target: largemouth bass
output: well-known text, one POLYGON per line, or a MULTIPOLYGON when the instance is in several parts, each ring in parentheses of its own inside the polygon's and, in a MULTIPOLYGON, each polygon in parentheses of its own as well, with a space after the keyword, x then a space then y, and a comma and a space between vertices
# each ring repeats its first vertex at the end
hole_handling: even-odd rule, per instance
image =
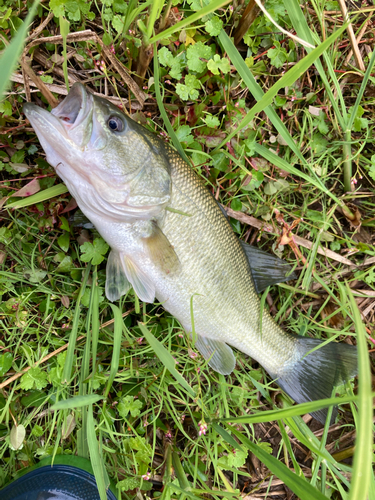
MULTIPOLYGON (((286 279, 284 271, 278 271, 281 261, 240 242, 215 200, 193 171, 174 150, 162 140, 124 114, 107 100, 91 95, 82 84, 75 84, 64 101, 50 113, 34 104, 24 104, 24 112, 35 130, 49 162, 63 180, 82 211, 111 247, 106 270, 106 297, 114 302, 132 287, 141 301, 152 302, 156 299, 178 320, 189 335, 192 331, 191 306, 192 301, 196 340, 195 345, 214 370, 227 376, 235 368, 235 357, 231 345, 258 361, 283 390, 297 403, 330 397, 333 387, 354 376, 357 369, 356 348, 344 343, 329 343, 317 349, 323 341, 284 332, 275 322, 265 308, 262 313, 257 291, 272 283, 286 279)), ((320 421, 325 422, 326 410, 314 414, 320 421)))

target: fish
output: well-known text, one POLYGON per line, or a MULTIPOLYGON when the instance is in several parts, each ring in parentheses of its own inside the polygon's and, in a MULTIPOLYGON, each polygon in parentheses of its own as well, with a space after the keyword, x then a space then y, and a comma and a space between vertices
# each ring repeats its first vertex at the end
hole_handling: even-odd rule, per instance
MULTIPOLYGON (((276 383, 297 403, 329 398, 334 388, 355 376, 357 372, 357 347, 345 343, 327 342, 307 336, 299 336, 283 330, 260 303, 259 292, 270 285, 287 280, 290 269, 282 260, 245 243, 238 238, 217 202, 194 171, 170 145, 135 121, 106 99, 93 95, 81 83, 75 83, 65 99, 50 112, 32 103, 25 103, 23 110, 36 133, 50 163, 64 182, 82 212, 92 223, 111 249, 107 260, 105 292, 109 301, 114 302, 132 288, 141 301, 152 303, 156 300, 179 321, 187 334, 194 337, 196 347, 212 369, 222 375, 229 375, 235 369, 236 359, 232 347, 243 352, 259 363, 276 383)), ((311 414, 323 424, 327 416, 327 408, 311 414)))

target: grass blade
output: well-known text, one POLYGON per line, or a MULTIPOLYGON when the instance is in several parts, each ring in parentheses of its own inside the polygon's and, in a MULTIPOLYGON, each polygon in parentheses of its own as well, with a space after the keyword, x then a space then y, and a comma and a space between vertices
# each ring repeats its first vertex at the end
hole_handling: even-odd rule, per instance
POLYGON ((0 96, 2 96, 8 85, 10 78, 15 67, 16 66, 23 47, 24 42, 28 30, 36 11, 39 1, 36 1, 32 6, 25 20, 12 41, 2 54, 0 61, 0 66, 2 70, 0 76, 0 96))
POLYGON ((229 444, 234 448, 238 450, 243 451, 242 447, 241 447, 235 439, 222 427, 215 422, 214 423, 213 421, 212 426, 215 430, 225 441, 225 442, 229 444))
POLYGON ((372 472, 371 461, 372 463, 372 452, 373 438, 372 425, 373 411, 372 406, 371 375, 370 364, 367 347, 365 331, 358 307, 353 296, 351 289, 347 285, 347 291, 350 302, 357 335, 359 376, 358 399, 358 408, 357 435, 355 447, 356 447, 353 464, 353 471, 349 496, 349 500, 365 500, 368 494, 372 472))
POLYGON ((68 74, 67 61, 68 61, 67 56, 67 37, 69 33, 70 29, 70 23, 64 16, 60 16, 59 19, 60 28, 60 32, 63 38, 63 69, 64 77, 66 88, 68 92, 70 91, 68 74))
POLYGON ((52 406, 51 409, 55 410, 66 409, 73 409, 80 408, 86 406, 91 405, 103 399, 103 396, 95 394, 88 394, 90 395, 76 396, 65 400, 61 400, 52 406))
MULTIPOLYGON (((335 112, 336 117, 342 130, 345 130, 346 112, 345 104, 342 98, 342 93, 330 60, 327 56, 325 60, 327 70, 324 68, 320 60, 316 60, 314 64, 319 73, 331 104, 335 112), (336 99, 332 92, 331 87, 327 78, 326 73, 328 73, 334 85, 340 99, 342 111, 341 113, 336 99)), ((312 34, 307 22, 305 14, 302 11, 298 0, 284 0, 284 5, 287 11, 297 35, 311 43, 314 43, 312 34)), ((307 48, 306 51, 310 52, 311 49, 307 48)))
POLYGON ((256 423, 267 422, 302 415, 313 412, 332 405, 344 404, 350 402, 357 401, 359 396, 351 396, 345 395, 345 397, 340 397, 330 398, 304 403, 298 404, 289 408, 272 410, 265 411, 251 415, 243 415, 243 416, 220 419, 220 422, 243 423, 252 424, 256 423))
POLYGON ((97 281, 97 266, 95 266, 93 276, 93 285, 94 293, 92 305, 92 315, 91 319, 92 333, 92 375, 94 375, 96 371, 96 361, 98 348, 99 336, 99 329, 100 325, 99 316, 99 291, 97 281))
POLYGON ((348 121, 346 130, 351 132, 353 125, 354 121, 356 117, 358 108, 362 99, 364 93, 367 87, 367 84, 371 74, 373 68, 375 63, 375 52, 373 50, 372 55, 365 74, 361 84, 360 90, 359 91, 354 105, 352 109, 350 117, 348 121))
POLYGON ((67 187, 61 183, 50 188, 46 189, 24 199, 15 201, 10 203, 4 207, 8 209, 15 208, 22 208, 36 204, 50 199, 51 198, 67 193, 68 191, 67 187))
POLYGON ((160 15, 165 3, 164 0, 155 0, 152 2, 150 15, 148 20, 147 29, 147 34, 148 38, 150 38, 154 30, 155 24, 160 15))
POLYGON ((107 500, 107 493, 106 491, 110 484, 103 460, 103 458, 99 451, 98 441, 96 437, 95 426, 93 414, 93 409, 91 404, 88 411, 87 434, 87 438, 88 446, 90 454, 90 459, 96 481, 100 497, 101 500, 107 500))
POLYGON ((81 287, 78 296, 76 300, 76 304, 72 326, 72 329, 70 334, 69 341, 62 379, 63 383, 68 383, 71 377, 72 370, 74 357, 74 352, 75 348, 81 310, 80 303, 85 290, 89 275, 90 274, 91 264, 89 263, 86 268, 85 273, 81 287))
POLYGON ((170 353, 154 336, 147 328, 145 325, 139 322, 138 324, 144 336, 147 340, 154 351, 156 355, 168 370, 176 379, 186 390, 194 398, 196 395, 194 391, 182 376, 175 368, 175 361, 170 353))
MULTIPOLYGON (((231 40, 224 30, 222 30, 219 35, 219 40, 234 66, 248 88, 257 101, 259 101, 264 97, 264 92, 259 84, 258 84, 250 70, 247 66, 244 60, 231 40)), ((289 147, 303 164, 308 164, 297 146, 288 130, 274 109, 270 106, 264 110, 267 115, 276 129, 287 143, 289 147)))
POLYGON ((204 7, 190 16, 180 21, 171 27, 159 33, 150 39, 148 43, 153 43, 165 38, 167 38, 172 34, 180 30, 207 15, 224 6, 228 4, 232 0, 214 0, 208 5, 204 7))
POLYGON ((283 159, 267 148, 256 143, 255 147, 255 151, 266 159, 275 165, 279 168, 284 170, 288 172, 293 175, 303 178, 306 182, 310 183, 332 198, 337 204, 342 205, 342 202, 329 190, 326 187, 318 177, 314 173, 314 178, 311 177, 298 169, 283 159))
POLYGON ((117 373, 119 365, 122 334, 122 330, 123 322, 122 315, 120 309, 116 306, 110 303, 114 316, 114 339, 112 355, 110 373, 104 395, 106 399, 112 386, 112 384, 117 373))
MULTIPOLYGON (((184 160, 189 164, 190 164, 189 160, 176 135, 170 122, 164 106, 163 99, 161 95, 160 88, 160 67, 158 57, 154 57, 154 78, 155 94, 159 110, 166 128, 174 146, 184 160)), ((157 52, 156 42, 154 45, 154 54, 158 53, 157 52)))
POLYGON ((254 443, 251 442, 249 438, 232 428, 230 429, 246 447, 274 474, 281 480, 302 500, 326 500, 326 497, 303 478, 294 473, 279 460, 266 452, 260 447, 254 443))
POLYGON ((239 124, 237 128, 228 135, 212 153, 213 154, 221 148, 237 134, 239 130, 247 126, 257 113, 265 110, 272 103, 273 99, 281 89, 292 85, 315 61, 341 34, 346 28, 347 24, 345 24, 306 56, 301 60, 272 86, 249 112, 239 124))

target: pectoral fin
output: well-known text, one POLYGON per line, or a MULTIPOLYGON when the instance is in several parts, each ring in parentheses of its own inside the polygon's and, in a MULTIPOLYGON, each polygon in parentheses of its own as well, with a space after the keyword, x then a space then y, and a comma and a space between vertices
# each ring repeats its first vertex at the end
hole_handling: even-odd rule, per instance
POLYGON ((126 294, 131 287, 131 284, 127 278, 125 274, 120 255, 117 251, 111 250, 108 259, 106 269, 106 280, 105 289, 106 297, 112 302, 118 300, 121 296, 126 294))
POLYGON ((150 257, 153 263, 166 274, 174 273, 179 267, 180 263, 173 247, 158 225, 154 222, 153 226, 152 233, 149 237, 143 239, 150 257))
POLYGON ((217 372, 224 375, 229 375, 234 369, 236 361, 232 350, 226 343, 218 341, 198 335, 195 346, 206 360, 209 360, 208 365, 217 372))
POLYGON ((155 298, 155 286, 144 271, 139 268, 131 259, 123 255, 124 269, 126 277, 133 287, 134 291, 140 300, 150 303, 154 302, 155 298))
POLYGON ((245 252, 249 262, 254 283, 257 293, 259 293, 266 289, 268 286, 298 278, 295 272, 291 272, 292 267, 283 260, 273 255, 241 241, 242 246, 245 252))

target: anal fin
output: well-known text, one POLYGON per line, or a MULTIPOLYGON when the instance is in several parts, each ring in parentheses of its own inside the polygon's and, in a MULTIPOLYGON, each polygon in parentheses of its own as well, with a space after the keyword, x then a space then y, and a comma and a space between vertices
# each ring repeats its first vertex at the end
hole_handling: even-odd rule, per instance
POLYGON ((232 350, 226 343, 222 342, 198 335, 195 346, 206 360, 209 360, 208 365, 217 372, 224 375, 229 375, 234 369, 236 363, 234 355, 232 350))
POLYGON ((269 286, 290 280, 297 279, 297 276, 295 272, 291 272, 292 270, 291 266, 281 259, 269 253, 241 241, 242 246, 248 259, 254 283, 257 293, 261 292, 269 286))
POLYGON ((121 296, 126 294, 131 287, 131 284, 128 280, 125 274, 119 253, 112 250, 111 251, 108 258, 106 269, 106 276, 105 293, 107 298, 112 302, 118 300, 121 296))

